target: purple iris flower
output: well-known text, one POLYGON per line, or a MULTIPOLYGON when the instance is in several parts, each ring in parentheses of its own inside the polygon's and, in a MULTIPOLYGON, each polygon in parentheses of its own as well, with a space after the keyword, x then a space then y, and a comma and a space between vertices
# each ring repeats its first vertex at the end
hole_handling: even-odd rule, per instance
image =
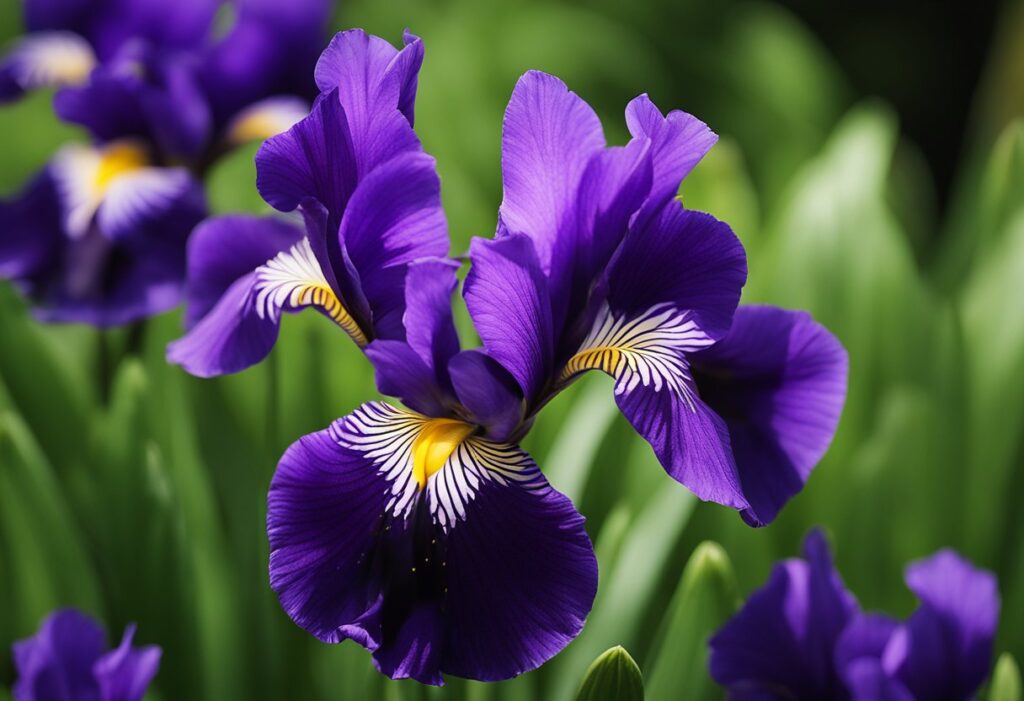
POLYGON ((266 141, 256 156, 258 190, 269 203, 281 211, 301 210, 303 226, 276 218, 226 217, 206 221, 196 232, 189 249, 188 298, 185 322, 188 333, 169 347, 168 358, 195 375, 208 376, 239 371, 265 358, 276 341, 282 313, 314 308, 332 320, 363 348, 374 338, 404 339, 405 279, 408 264, 417 258, 447 255, 449 244, 434 160, 424 152, 412 126, 417 77, 423 56, 422 41, 407 32, 402 50, 358 29, 339 33, 320 57, 314 73, 321 92, 308 116, 286 132, 266 141))
POLYGON ((651 445, 667 472, 702 498, 739 509, 748 524, 770 523, 784 503, 800 489, 832 439, 845 397, 847 358, 837 340, 805 314, 758 306, 736 309, 746 277, 746 254, 730 227, 706 214, 685 209, 675 196, 681 182, 718 138, 698 119, 677 110, 664 116, 645 95, 631 101, 625 112, 632 139, 625 147, 606 147, 600 123, 590 107, 553 76, 530 71, 519 80, 506 112, 503 139, 504 196, 496 238, 473 241, 464 296, 486 351, 507 370, 522 393, 525 421, 584 371, 598 368, 615 378, 614 396, 624 416, 651 445))
POLYGON ((180 301, 185 275, 187 238, 193 227, 207 215, 201 180, 212 162, 236 145, 282 132, 308 111, 307 97, 316 91, 308 75, 315 58, 309 51, 321 41, 329 7, 327 0, 302 0, 286 3, 258 0, 238 3, 234 24, 223 36, 215 36, 213 22, 221 0, 190 0, 172 5, 152 0, 83 0, 67 3, 29 0, 24 7, 28 32, 0 64, 0 99, 14 99, 27 90, 55 86, 54 109, 61 119, 85 127, 92 143, 65 145, 15 200, 0 202, 0 215, 7 224, 0 236, 0 277, 12 280, 34 301, 38 318, 50 321, 80 321, 100 326, 122 324, 169 309, 180 301))
POLYGON ((805 314, 764 307, 736 308, 746 271, 743 248, 727 226, 707 215, 686 210, 674 198, 680 182, 716 139, 703 123, 678 111, 663 116, 645 96, 626 109, 634 139, 625 147, 607 148, 594 112, 553 76, 532 72, 520 79, 506 114, 504 148, 505 197, 496 239, 473 241, 464 295, 484 348, 462 350, 451 317, 458 264, 446 258, 448 243, 434 162, 423 151, 411 124, 423 44, 408 33, 402 50, 357 30, 337 35, 316 66, 320 94, 309 117, 264 144, 257 158, 259 192, 278 210, 302 212, 303 227, 273 218, 229 217, 205 222, 190 243, 188 333, 169 347, 168 358, 196 375, 240 371, 267 356, 277 337, 282 313, 314 308, 340 326, 368 354, 382 394, 399 397, 409 409, 373 402, 292 445, 280 462, 268 496, 271 583, 292 620, 326 643, 352 639, 367 647, 384 674, 440 684, 444 673, 484 680, 499 680, 533 669, 558 652, 580 631, 596 591, 596 564, 582 518, 518 446, 542 406, 586 369, 602 369, 614 376, 619 403, 673 475, 703 496, 740 508, 751 523, 766 523, 802 484, 832 438, 845 393, 846 355, 839 343, 805 314))
POLYGON ((104 631, 93 619, 75 610, 65 609, 53 613, 46 618, 35 636, 15 643, 14 660, 18 675, 13 690, 14 701, 141 701, 159 666, 161 651, 158 646, 133 647, 134 624, 127 628, 120 644, 112 650, 108 650, 104 631))
POLYGON ((742 609, 711 640, 710 672, 713 678, 729 690, 729 698, 789 701, 969 701, 989 673, 1000 604, 995 576, 977 568, 949 549, 909 565, 905 577, 908 586, 921 603, 906 621, 861 611, 834 568, 825 538, 816 530, 805 540, 805 559, 790 559, 776 566, 768 583, 750 597, 742 609))

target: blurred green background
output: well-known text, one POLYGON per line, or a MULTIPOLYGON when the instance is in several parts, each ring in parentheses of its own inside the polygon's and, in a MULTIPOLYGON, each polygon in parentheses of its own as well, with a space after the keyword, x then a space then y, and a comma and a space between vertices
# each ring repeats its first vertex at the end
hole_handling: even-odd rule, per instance
MULTIPOLYGON (((662 109, 683 108, 706 120, 723 139, 682 187, 684 202, 729 221, 747 246, 751 271, 745 299, 808 309, 842 339, 850 354, 850 394, 835 444, 804 490, 769 529, 749 530, 730 509, 700 503, 666 477, 651 453, 616 412, 607 378, 589 375, 545 410, 525 444, 551 479, 586 514, 602 572, 598 598, 584 633, 548 666, 507 683, 484 685, 453 680, 442 690, 386 681, 373 671, 368 654, 353 643, 325 647, 295 627, 281 611, 266 581, 265 492, 278 457, 290 442, 376 396, 369 366, 345 336, 314 314, 289 318, 271 360, 240 375, 203 382, 163 363, 163 346, 180 332, 178 312, 154 319, 143 327, 101 334, 89 328, 38 326, 10 286, 0 283, 0 651, 35 630, 44 614, 58 606, 75 605, 102 618, 115 638, 126 622, 138 621, 140 641, 162 644, 165 656, 151 699, 571 699, 589 662, 611 645, 625 645, 644 672, 649 700, 720 698, 705 672, 705 639, 782 557, 794 555, 807 528, 821 523, 831 536, 842 573, 865 607, 906 615, 915 604, 901 581, 905 562, 949 545, 999 575, 1003 608, 997 652, 1024 652, 1024 245, 1024 4, 861 3, 844 10, 830 3, 673 0, 572 2, 350 0, 336 12, 334 29, 359 26, 398 42, 406 25, 425 39, 427 54, 420 85, 416 128, 439 163, 454 252, 464 251, 471 236, 493 233, 500 191, 501 114, 518 74, 533 67, 556 73, 600 112, 610 141, 626 141, 622 110, 630 97, 647 91, 662 109)), ((54 121, 46 94, 0 110, 0 193, 10 196, 62 141, 82 135, 54 121)), ((254 190, 253 147, 219 164, 209 194, 215 211, 267 211, 254 190)), ((0 15, 4 41, 18 33, 18 7, 5 0, 0 15)), ((4 651, 0 655, 0 699, 14 674, 4 651)))

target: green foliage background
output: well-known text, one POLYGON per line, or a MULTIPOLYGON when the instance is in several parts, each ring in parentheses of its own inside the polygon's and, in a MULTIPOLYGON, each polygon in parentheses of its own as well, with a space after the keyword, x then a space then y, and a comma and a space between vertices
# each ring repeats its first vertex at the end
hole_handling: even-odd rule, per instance
MULTIPOLYGON (((836 441, 805 490, 768 529, 751 530, 728 509, 701 503, 666 477, 647 447, 617 414, 606 377, 587 377, 545 410, 525 444, 557 488, 569 494, 587 518, 602 570, 599 596, 584 633, 545 668, 506 683, 486 685, 453 680, 442 690, 382 679, 357 645, 323 646, 296 628, 280 610, 266 580, 265 490, 283 447, 376 395, 369 366, 345 336, 313 314, 289 318, 271 361, 237 376, 202 382, 163 362, 163 346, 180 332, 177 312, 137 328, 102 334, 85 327, 44 327, 33 322, 12 288, 0 284, 0 651, 35 630, 42 616, 57 606, 76 605, 102 618, 113 633, 137 620, 140 641, 161 643, 166 653, 151 699, 570 699, 593 658, 614 644, 626 647, 644 672, 649 700, 721 698, 706 674, 704 640, 781 557, 794 555, 807 528, 820 523, 829 532, 844 576, 865 607, 905 615, 915 604, 901 581, 905 562, 950 545, 999 575, 1004 605, 997 651, 1024 657, 1024 517, 1018 506, 1024 487, 1024 84, 1024 12, 1020 3, 1008 3, 973 112, 971 131, 951 203, 937 202, 924 163, 886 104, 854 94, 828 52, 792 14, 766 1, 620 3, 352 0, 337 12, 335 29, 360 26, 398 42, 405 25, 424 37, 428 53, 421 77, 417 129, 440 168, 454 251, 464 252, 471 236, 491 234, 500 197, 499 149, 502 111, 518 74, 532 67, 556 73, 601 112, 610 142, 626 141, 622 110, 630 97, 648 91, 662 108, 685 108, 708 122, 723 139, 682 188, 684 202, 729 221, 746 244, 752 272, 744 299, 808 309, 839 336, 850 352, 850 395, 836 441)), ((10 195, 61 141, 82 135, 54 121, 46 94, 0 110, 0 192, 10 195)), ((250 148, 223 162, 213 174, 210 197, 216 211, 260 211, 250 148)), ((993 698, 1017 698, 1021 683, 1008 658, 993 698)), ((5 2, 0 17, 5 39, 17 33, 17 7, 5 2)), ((0 653, 0 700, 13 679, 10 658, 0 653)))

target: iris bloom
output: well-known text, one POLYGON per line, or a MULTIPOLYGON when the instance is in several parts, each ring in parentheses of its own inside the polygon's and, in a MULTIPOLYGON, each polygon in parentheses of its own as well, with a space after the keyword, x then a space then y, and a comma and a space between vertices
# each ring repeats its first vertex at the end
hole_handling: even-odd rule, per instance
POLYGON ((117 325, 166 310, 180 301, 185 271, 185 246, 189 232, 207 214, 201 179, 211 162, 235 145, 281 132, 306 113, 311 49, 321 38, 328 9, 326 0, 281 3, 259 0, 241 3, 233 25, 223 36, 214 36, 214 19, 220 0, 190 0, 172 5, 152 0, 90 0, 73 4, 30 0, 24 5, 28 32, 0 63, 0 99, 17 99, 23 92, 44 87, 57 88, 53 105, 59 118, 87 129, 92 143, 65 145, 15 200, 0 203, 5 228, 0 235, 0 277, 12 280, 35 302, 40 319, 56 321, 81 321, 101 326, 117 325))
POLYGON ((1000 605, 996 579, 947 549, 909 565, 905 575, 906 584, 919 600, 918 608, 903 622, 881 614, 862 612, 833 566, 826 541, 819 531, 810 533, 804 547, 805 559, 792 559, 776 565, 767 584, 751 596, 739 613, 711 639, 710 671, 713 678, 729 690, 729 698, 789 701, 968 701, 988 676, 1000 605))
POLYGON ((265 357, 276 339, 281 314, 312 307, 334 321, 367 352, 382 393, 399 397, 408 409, 372 402, 288 448, 268 494, 271 585, 296 623, 327 643, 352 638, 372 651, 377 666, 387 675, 441 684, 443 672, 483 680, 503 679, 534 668, 556 653, 579 632, 596 590, 596 566, 582 518, 518 446, 541 407, 585 370, 600 369, 614 375, 617 400, 672 474, 706 498, 740 508, 751 523, 767 522, 802 483, 832 437, 845 391, 846 356, 838 342, 806 315, 765 307, 736 308, 746 272, 743 248, 726 225, 705 214, 688 211, 674 198, 680 182, 716 140, 704 124, 680 111, 665 116, 644 96, 626 108, 633 139, 626 147, 607 148, 595 113, 553 76, 532 72, 520 79, 506 113, 503 146, 505 193, 496 239, 473 241, 464 297, 485 347, 462 351, 450 316, 458 264, 443 258, 448 246, 434 165, 412 132, 412 106, 423 47, 409 35, 402 51, 358 31, 339 34, 321 58, 316 73, 321 92, 310 116, 264 145, 256 160, 262 197, 279 209, 302 211, 304 229, 272 219, 226 218, 205 223, 190 247, 189 333, 170 347, 169 358, 197 375, 237 371, 265 357))
POLYGON ((133 647, 134 625, 127 627, 120 645, 108 651, 104 631, 94 620, 76 610, 64 609, 53 613, 45 619, 36 636, 14 643, 14 661, 18 677, 12 689, 14 701, 141 701, 159 666, 161 651, 158 646, 133 647))

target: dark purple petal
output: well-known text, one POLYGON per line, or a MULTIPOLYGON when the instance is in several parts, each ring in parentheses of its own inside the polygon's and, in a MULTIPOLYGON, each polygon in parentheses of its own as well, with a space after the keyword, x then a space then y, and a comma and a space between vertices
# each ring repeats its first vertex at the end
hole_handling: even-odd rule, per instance
POLYGON ((858 613, 852 617, 840 636, 835 646, 834 661, 838 673, 845 678, 850 667, 859 660, 868 659, 876 661, 882 667, 887 648, 893 640, 893 636, 899 627, 899 622, 887 615, 858 613))
POLYGON ((483 680, 503 679, 533 669, 561 650, 580 630, 596 591, 596 562, 581 519, 567 499, 550 488, 528 456, 515 447, 468 436, 422 490, 412 473, 411 447, 430 419, 378 403, 365 405, 327 430, 305 437, 287 450, 272 481, 268 502, 271 583, 288 615, 299 625, 327 643, 352 638, 372 651, 379 670, 395 678, 410 677, 426 683, 442 683, 441 672, 483 680))
POLYGON ((144 41, 162 50, 197 49, 209 36, 215 13, 220 5, 219 0, 192 0, 169 5, 162 0, 108 0, 97 4, 87 17, 87 24, 81 30, 92 42, 101 58, 107 60, 114 56, 123 47, 133 42, 144 41))
POLYGON ((267 356, 276 341, 279 328, 279 320, 259 315, 255 303, 255 272, 250 272, 239 278, 229 286, 212 309, 181 338, 168 344, 166 356, 168 362, 180 365, 189 373, 201 377, 211 377, 241 371, 257 363, 267 356))
POLYGON ((190 329, 211 310, 234 282, 298 242, 303 236, 302 230, 289 222, 274 218, 243 215, 231 215, 206 220, 194 229, 188 244, 187 303, 185 315, 185 328, 190 329))
POLYGON ((17 701, 102 701, 99 687, 93 673, 93 665, 105 651, 106 643, 103 630, 93 619, 73 609, 64 609, 51 614, 45 619, 35 636, 14 643, 14 658, 18 676, 12 690, 17 701))
POLYGON ((489 355, 503 365, 517 381, 528 400, 535 400, 551 374, 553 347, 551 313, 547 284, 531 239, 521 234, 510 234, 496 240, 474 239, 470 248, 471 268, 464 284, 464 297, 477 331, 489 355))
POLYGON ((423 414, 434 416, 443 416, 449 413, 446 404, 448 396, 439 384, 434 369, 405 342, 393 340, 377 340, 370 343, 365 350, 367 355, 374 367, 378 390, 384 395, 397 397, 407 406, 423 414))
POLYGON ((605 145, 601 124, 593 110, 558 78, 536 71, 529 71, 518 80, 505 113, 502 142, 502 166, 504 195, 499 214, 509 232, 524 234, 533 240, 541 268, 546 275, 551 269, 556 240, 563 231, 575 229, 576 201, 580 180, 591 157, 605 145))
POLYGON ((100 687, 101 701, 141 701, 150 683, 158 671, 162 650, 157 646, 149 646, 138 648, 132 646, 135 629, 135 625, 130 625, 126 630, 119 647, 103 655, 95 664, 93 670, 100 687))
POLYGON ((462 352, 452 358, 448 365, 448 372, 458 400, 472 415, 475 422, 484 427, 488 438, 497 441, 511 440, 523 421, 526 409, 526 403, 521 389, 514 378, 496 361, 479 349, 470 349, 462 352))
POLYGON ((764 525, 772 521, 786 501, 801 490, 810 473, 826 451, 835 432, 846 395, 847 355, 840 342, 807 314, 764 306, 743 306, 737 309, 730 332, 713 346, 692 354, 693 372, 701 398, 726 421, 744 493, 751 505, 743 515, 752 525, 764 525))
POLYGON ((652 447, 659 461, 672 478, 684 485, 702 499, 738 509, 748 508, 730 446, 726 424, 695 395, 691 389, 678 392, 664 385, 658 390, 652 385, 639 384, 632 389, 616 393, 616 401, 623 414, 634 428, 652 447))
POLYGON ((85 21, 96 11, 99 0, 26 0, 22 5, 26 31, 37 32, 49 30, 78 30, 85 21))
POLYGON ((411 263, 406 274, 404 327, 408 344, 434 373, 438 385, 450 391, 451 385, 448 379, 448 362, 460 351, 460 344, 452 315, 452 296, 458 284, 457 273, 459 265, 456 261, 438 258, 424 258, 411 263))
POLYGON ((608 275, 608 302, 613 311, 632 317, 662 303, 669 303, 679 310, 687 310, 700 329, 712 339, 721 338, 729 328, 747 275, 746 258, 742 245, 727 225, 704 213, 686 210, 677 202, 671 201, 659 212, 638 219, 613 260, 608 275))
POLYGON ((700 120, 684 112, 675 110, 664 116, 645 93, 631 101, 626 109, 627 126, 635 139, 649 139, 652 144, 652 158, 654 174, 649 203, 653 207, 658 208, 675 196, 683 180, 717 141, 718 137, 700 120))
POLYGON ((63 239, 61 229, 59 200, 49 167, 32 178, 23 191, 10 201, 0 201, 0 219, 3 223, 0 233, 0 278, 26 281, 31 288, 31 278, 56 262, 63 239))
POLYGON ((991 573, 977 568, 951 550, 943 550, 928 558, 908 565, 905 577, 907 585, 920 599, 920 606, 906 622, 907 648, 905 657, 895 674, 918 701, 960 700, 972 697, 989 673, 1000 605, 997 581, 991 573))
POLYGON ((316 83, 323 93, 337 87, 341 101, 349 112, 360 112, 370 119, 380 110, 399 110, 412 125, 414 118, 414 108, 419 72, 425 54, 422 41, 407 30, 404 35, 404 48, 396 50, 389 42, 358 29, 337 33, 319 59, 315 72, 316 83))
POLYGON ((827 544, 820 532, 812 531, 805 544, 805 560, 788 560, 775 566, 768 583, 751 595, 743 607, 711 640, 710 674, 715 680, 730 690, 744 691, 777 692, 781 698, 809 701, 843 698, 841 682, 835 672, 832 656, 837 639, 856 610, 856 602, 846 590, 831 561, 827 544))
POLYGON ((361 291, 368 303, 377 335, 386 338, 404 338, 403 316, 405 309, 405 280, 408 263, 419 258, 446 256, 448 248, 447 226, 440 198, 440 183, 433 158, 421 152, 410 152, 396 157, 379 166, 360 182, 349 202, 341 222, 338 236, 345 253, 359 276, 361 291))

